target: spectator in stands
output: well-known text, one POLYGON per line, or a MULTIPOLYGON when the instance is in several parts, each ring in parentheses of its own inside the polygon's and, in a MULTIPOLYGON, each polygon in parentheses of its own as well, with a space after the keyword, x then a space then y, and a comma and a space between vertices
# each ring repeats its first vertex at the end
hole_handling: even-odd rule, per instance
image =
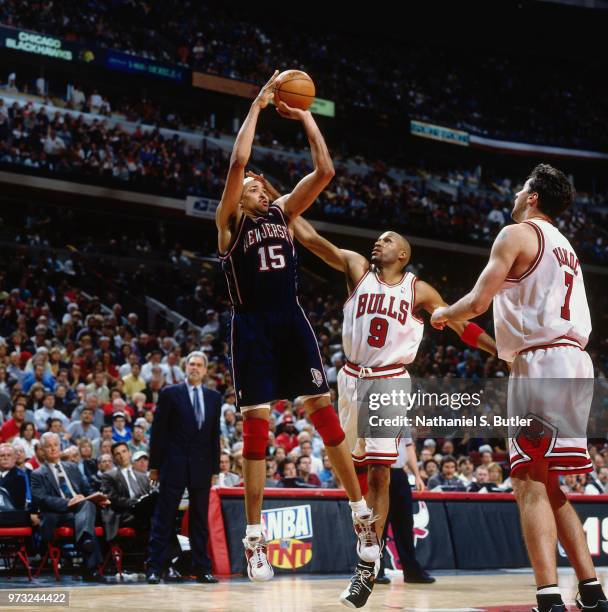
POLYGON ((428 479, 428 489, 431 491, 435 490, 448 491, 465 491, 466 489, 463 483, 457 476, 457 466, 456 459, 450 455, 446 455, 441 462, 441 472, 428 479))
MULTIPOLYGON (((44 542, 50 541, 57 526, 67 523, 75 528, 75 542, 83 556, 85 569, 83 575, 83 580, 98 580, 99 578, 95 571, 102 559, 98 542, 95 533, 96 505, 85 498, 91 493, 91 489, 76 467, 69 463, 60 461, 61 450, 59 437, 52 433, 45 433, 40 440, 45 453, 46 461, 44 466, 34 471, 31 476, 33 502, 41 511, 41 535, 44 542)), ((104 495, 95 502, 103 506, 109 504, 104 495)))
POLYGON ((311 457, 307 455, 301 455, 296 461, 297 475, 303 482, 311 486, 317 487, 321 487, 321 482, 316 474, 312 473, 312 466, 311 457))
POLYGON ((231 463, 230 454, 226 452, 222 452, 220 455, 220 469, 218 481, 218 486, 231 487, 238 486, 242 479, 236 474, 231 471, 231 463))
POLYGON ((79 455, 78 467, 82 474, 87 478, 88 482, 92 485, 92 476, 94 476, 97 470, 97 463, 93 457, 93 449, 91 440, 85 437, 83 437, 78 440, 77 444, 79 455))
POLYGON ((113 425, 112 440, 115 442, 122 442, 127 443, 131 440, 132 434, 130 428, 126 427, 126 418, 124 413, 120 412, 115 412, 112 419, 113 425))
POLYGON ((6 420, 0 429, 0 442, 12 442, 14 438, 20 435, 21 429, 25 421, 25 412, 26 414, 25 406, 21 403, 17 403, 13 409, 12 415, 10 419, 6 420))
POLYGON ((323 467, 318 474, 319 479, 321 482, 321 486, 326 487, 332 481, 333 477, 333 473, 330 460, 327 454, 325 453, 322 460, 323 462, 323 467))
POLYGON ((141 472, 147 475, 149 471, 149 454, 144 451, 138 451, 133 454, 132 458, 133 466, 134 470, 141 472))
POLYGON ((265 487, 277 487, 280 480, 280 478, 277 472, 277 464, 276 459, 272 456, 268 456, 266 459, 266 476, 265 487))
POLYGON ((564 493, 569 494, 574 493, 583 494, 587 494, 585 489, 585 485, 581 482, 577 475, 573 474, 566 474, 563 478, 560 487, 564 493))
POLYGON ((124 385, 123 390, 127 397, 131 398, 135 393, 144 391, 146 387, 146 381, 140 376, 141 369, 138 363, 131 363, 131 373, 123 377, 124 385))
POLYGON ((498 485, 490 482, 488 467, 481 465, 475 469, 475 482, 468 488, 469 492, 496 492, 499 490, 498 485))
POLYGON ((93 382, 86 386, 86 391, 87 395, 96 395, 98 399, 98 404, 103 404, 109 401, 110 391, 106 383, 106 375, 102 372, 96 372, 93 378, 93 382))
POLYGON ((93 415, 92 423, 100 432, 105 422, 103 412, 99 406, 99 401, 96 394, 89 394, 84 397, 84 401, 77 406, 72 413, 71 418, 72 421, 76 421, 81 420, 81 412, 85 406, 91 410, 93 415))
POLYGON ((221 422, 221 435, 228 440, 234 435, 236 427, 236 412, 230 409, 223 412, 223 419, 221 422))
POLYGON ((16 452, 14 447, 10 444, 0 444, 0 486, 7 490, 15 507, 20 510, 27 510, 27 499, 29 492, 29 484, 26 478, 24 471, 18 468, 16 464, 16 452))
POLYGON ((58 419, 64 427, 67 427, 69 420, 61 411, 55 409, 55 398, 53 393, 48 392, 44 397, 43 406, 34 412, 34 422, 38 430, 43 432, 47 430, 47 425, 50 419, 58 419))
POLYGON ((298 433, 294 425, 294 420, 291 414, 288 414, 283 417, 281 424, 282 433, 276 436, 276 445, 284 448, 287 454, 289 453, 297 446, 298 442, 297 437, 298 433))
POLYGON ((102 474, 114 467, 113 459, 110 453, 104 453, 100 454, 96 461, 97 470, 91 477, 91 485, 93 489, 99 491, 101 488, 101 480, 102 474))
POLYGON ((161 369, 162 350, 154 349, 150 355, 148 360, 141 369, 141 376, 146 383, 149 383, 152 379, 153 373, 153 369, 157 368, 161 369))
POLYGON ((439 465, 436 460, 434 458, 426 460, 423 464, 422 469, 423 475, 423 479, 426 478, 425 485, 426 483, 428 488, 428 481, 435 476, 439 474, 439 465))
POLYGON ((103 473, 101 477, 101 491, 107 496, 112 504, 102 512, 106 538, 109 542, 114 540, 118 532, 119 526, 130 526, 148 530, 151 516, 151 505, 145 516, 140 512, 136 512, 137 503, 143 496, 150 493, 150 482, 146 475, 133 469, 131 461, 131 454, 126 443, 122 442, 117 442, 112 445, 112 455, 116 467, 103 473))
POLYGON ((143 451, 147 454, 149 451, 149 446, 145 439, 145 430, 141 425, 135 424, 132 430, 132 437, 128 445, 130 451, 133 455, 139 451, 143 451))
POLYGON ((284 459, 282 466, 282 478, 277 486, 285 488, 308 488, 308 485, 298 476, 295 462, 290 459, 284 459))
POLYGON ((80 86, 76 84, 71 87, 70 94, 68 100, 68 107, 77 110, 83 110, 84 105, 86 101, 86 97, 80 86))
POLYGON ((24 377, 22 386, 23 392, 28 393, 34 384, 38 383, 40 385, 47 391, 53 392, 55 388, 55 380, 51 373, 45 370, 45 366, 41 364, 36 364, 32 371, 26 373, 24 377))
POLYGON ((173 350, 166 355, 166 363, 163 364, 163 368, 167 385, 168 384, 176 384, 185 380, 185 374, 179 365, 179 361, 177 355, 173 350))
POLYGON ((80 413, 80 420, 72 422, 67 426, 67 432, 73 442, 78 442, 80 438, 87 438, 92 441, 98 439, 101 435, 99 430, 93 424, 94 412, 92 408, 85 406, 80 413))
POLYGON ((488 471, 489 483, 493 485, 500 490, 504 490, 507 488, 503 486, 503 481, 504 477, 502 469, 497 463, 493 462, 487 466, 488 471))
POLYGON ((597 472, 593 472, 588 475, 587 483, 584 488, 584 493, 587 495, 595 495, 608 493, 608 467, 600 467, 597 472))
POLYGON ((144 391, 147 404, 157 405, 160 391, 164 385, 164 375, 160 365, 155 365, 152 371, 153 371, 152 377, 146 387, 144 391))
POLYGON ((39 442, 36 438, 37 434, 34 423, 27 421, 21 423, 19 431, 19 441, 24 449, 27 460, 34 456, 36 446, 39 442))
POLYGON ((103 425, 100 431, 100 437, 93 440, 92 444, 93 448, 93 458, 98 458, 101 453, 101 446, 104 441, 108 441, 111 443, 113 442, 112 438, 113 434, 113 425, 103 425))
POLYGON ((474 482, 474 465, 470 458, 466 457, 461 457, 458 461, 458 476, 463 483, 466 489, 474 482))

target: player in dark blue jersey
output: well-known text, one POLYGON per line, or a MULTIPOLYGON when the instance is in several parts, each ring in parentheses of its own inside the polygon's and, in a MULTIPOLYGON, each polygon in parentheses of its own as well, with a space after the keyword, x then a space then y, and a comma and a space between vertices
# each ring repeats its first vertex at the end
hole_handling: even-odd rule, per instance
POLYGON ((315 335, 297 299, 297 263, 290 224, 313 203, 334 176, 333 164, 323 137, 310 112, 291 108, 280 101, 277 110, 282 117, 301 121, 309 141, 314 167, 312 172, 299 181, 291 193, 281 196, 272 203, 262 181, 255 177, 245 177, 245 168, 250 156, 258 117, 273 97, 277 71, 256 97, 235 141, 224 191, 216 216, 219 249, 233 307, 231 342, 233 373, 239 408, 244 416, 243 468, 247 525, 244 542, 249 577, 256 581, 269 580, 273 575, 261 526, 261 511, 266 470, 265 459, 269 427, 270 401, 301 395, 310 418, 323 440, 330 460, 350 500, 355 528, 359 539, 357 549, 362 560, 374 561, 379 558, 380 550, 374 527, 374 517, 364 501, 344 434, 330 400, 321 357, 315 335))

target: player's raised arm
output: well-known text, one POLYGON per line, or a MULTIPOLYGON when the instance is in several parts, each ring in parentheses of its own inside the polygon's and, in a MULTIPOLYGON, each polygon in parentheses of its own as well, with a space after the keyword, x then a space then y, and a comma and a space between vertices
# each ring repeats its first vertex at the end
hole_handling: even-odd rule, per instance
POLYGON ((521 252, 526 233, 531 230, 525 223, 504 227, 498 235, 493 245, 488 263, 478 279, 473 290, 451 306, 438 308, 433 314, 431 322, 434 327, 441 329, 449 321, 466 321, 482 314, 487 311, 494 297, 501 287, 521 252))
POLYGON ((300 181, 291 193, 284 196, 275 202, 281 206, 289 220, 292 221, 312 204, 330 182, 335 174, 333 163, 323 136, 310 111, 305 111, 287 106, 284 102, 280 102, 276 110, 284 117, 301 121, 309 141, 314 166, 314 170, 300 181))
MULTIPOLYGON (((448 320, 446 324, 450 328, 457 333, 461 340, 466 344, 475 348, 479 348, 493 355, 497 353, 495 340, 480 327, 476 324, 464 321, 456 321, 448 320)), ((432 315, 437 309, 449 307, 437 290, 429 284, 423 281, 417 281, 415 286, 416 292, 416 300, 414 308, 416 310, 421 308, 432 315)))
POLYGON ((279 73, 278 69, 261 90, 251 106, 250 110, 241 127, 234 144, 230 160, 230 164, 223 194, 216 212, 216 224, 220 232, 227 229, 238 208, 238 204, 241 199, 246 166, 250 157, 258 118, 260 111, 267 106, 274 94, 274 82, 279 73))
POLYGON ((355 252, 339 248, 328 240, 321 236, 307 220, 302 217, 297 217, 291 225, 295 237, 302 245, 320 258, 333 268, 346 274, 349 287, 351 290, 357 283, 369 268, 369 262, 362 256, 355 252))

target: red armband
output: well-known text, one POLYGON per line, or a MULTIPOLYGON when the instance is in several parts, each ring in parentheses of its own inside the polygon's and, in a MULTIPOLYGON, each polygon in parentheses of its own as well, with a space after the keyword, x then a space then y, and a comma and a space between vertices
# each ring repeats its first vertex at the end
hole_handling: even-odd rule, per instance
POLYGON ((485 333, 481 327, 474 323, 469 322, 464 329, 462 334, 460 337, 463 342, 470 346, 474 348, 478 348, 478 339, 481 334, 485 333))

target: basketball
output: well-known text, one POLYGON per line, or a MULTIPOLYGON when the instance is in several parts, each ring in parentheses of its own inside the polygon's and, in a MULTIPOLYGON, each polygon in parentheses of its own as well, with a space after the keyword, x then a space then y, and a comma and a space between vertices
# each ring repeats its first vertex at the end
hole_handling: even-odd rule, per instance
POLYGON ((308 110, 315 98, 315 87, 314 83, 309 75, 302 71, 296 70, 287 70, 278 75, 276 83, 275 96, 275 103, 277 104, 281 101, 285 102, 288 106, 304 110, 308 110))

